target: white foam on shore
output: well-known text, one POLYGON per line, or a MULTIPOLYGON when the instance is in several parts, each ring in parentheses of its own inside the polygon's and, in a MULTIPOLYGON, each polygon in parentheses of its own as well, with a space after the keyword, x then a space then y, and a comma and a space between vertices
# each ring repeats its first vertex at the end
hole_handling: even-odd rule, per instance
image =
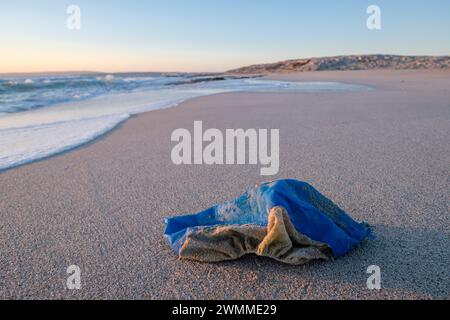
POLYGON ((336 83, 301 83, 248 79, 238 79, 179 86, 174 88, 153 90, 97 97, 93 99, 51 106, 22 112, 7 114, 0 114, 0 170, 6 169, 44 158, 79 146, 94 139, 107 132, 134 114, 174 106, 191 98, 219 93, 243 91, 256 92, 309 92, 366 90, 366 87, 336 83))
POLYGON ((127 115, 115 115, 96 118, 61 122, 22 128, 16 128, 1 130, 0 139, 0 170, 9 168, 27 163, 53 155, 74 148, 92 140, 101 135, 111 130, 121 122, 129 118, 127 115))

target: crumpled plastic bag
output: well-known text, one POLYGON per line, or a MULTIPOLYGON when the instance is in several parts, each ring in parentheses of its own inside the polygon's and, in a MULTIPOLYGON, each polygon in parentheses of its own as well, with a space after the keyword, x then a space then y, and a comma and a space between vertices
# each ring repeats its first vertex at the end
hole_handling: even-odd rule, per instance
POLYGON ((375 237, 367 223, 358 223, 332 202, 307 183, 295 180, 279 180, 255 186, 247 190, 244 194, 233 201, 214 206, 197 214, 165 218, 166 228, 165 234, 171 246, 180 258, 205 262, 216 262, 236 259, 248 253, 272 258, 288 264, 299 265, 315 259, 329 260, 344 255, 366 239, 375 237))

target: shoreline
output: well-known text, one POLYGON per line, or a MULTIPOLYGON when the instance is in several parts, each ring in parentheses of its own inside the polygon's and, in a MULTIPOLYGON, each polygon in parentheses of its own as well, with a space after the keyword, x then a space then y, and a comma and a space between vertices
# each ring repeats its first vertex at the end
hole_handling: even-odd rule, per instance
POLYGON ((130 115, 128 118, 120 122, 111 129, 97 136, 91 140, 84 142, 79 145, 67 148, 53 154, 40 158, 15 165, 2 169, 0 167, 0 174, 12 170, 38 162, 45 161, 54 157, 60 157, 73 151, 84 148, 88 147, 105 138, 116 130, 119 130, 127 121, 133 117, 137 116, 139 115, 130 115))
MULTIPOLYGON (((364 75, 361 79, 358 74, 363 75, 367 73, 374 74, 394 73, 406 76, 410 73, 450 73, 450 71, 445 69, 437 69, 435 70, 352 70, 330 71, 324 70, 318 71, 279 73, 275 73, 263 75, 257 75, 258 78, 270 80, 291 81, 304 81, 319 82, 325 78, 329 81, 341 83, 347 85, 361 85, 366 86, 368 90, 381 90, 387 88, 382 86, 376 87, 372 81, 364 81, 364 75), (341 81, 340 75, 354 75, 357 80, 363 82, 349 82, 341 81)), ((176 102, 172 105, 164 107, 160 109, 149 110, 142 112, 129 114, 128 118, 121 121, 112 128, 100 134, 91 140, 86 141, 76 146, 71 146, 47 156, 8 167, 0 170, 0 174, 11 170, 37 162, 44 161, 53 157, 58 157, 81 148, 87 147, 93 144, 107 136, 114 131, 119 129, 131 118, 155 111, 178 107, 188 101, 204 97, 203 96, 189 98, 180 102, 176 102)), ((245 78, 252 77, 245 74, 241 75, 237 74, 234 77, 240 78, 241 76, 245 78)), ((204 96, 212 96, 226 94, 228 93, 212 93, 204 96)), ((237 91, 229 93, 254 93, 250 91, 237 91)), ((272 94, 275 92, 257 92, 260 94, 272 94)), ((302 94, 314 94, 317 92, 302 92, 302 94)), ((75 102, 67 102, 60 105, 70 105, 75 102)), ((320 92, 323 93, 334 93, 332 92, 320 92)), ((99 97, 95 97, 90 101, 94 100, 99 97)), ((279 92, 278 94, 282 94, 286 92, 279 92)), ((56 107, 59 105, 54 105, 51 107, 56 107)), ((106 96, 104 97, 111 98, 111 96, 106 96)), ((120 97, 124 94, 118 94, 120 97)))
MULTIPOLYGON (((92 132, 90 137, 83 137, 80 141, 76 141, 56 146, 48 147, 43 150, 37 151, 32 155, 28 154, 28 158, 16 159, 13 164, 3 163, 0 162, 0 173, 9 170, 38 161, 42 161, 51 157, 60 155, 96 141, 103 136, 128 120, 130 117, 151 111, 176 107, 185 102, 195 98, 214 95, 224 93, 250 93, 254 92, 263 93, 283 93, 296 92, 313 93, 322 90, 325 94, 328 90, 331 92, 348 92, 364 90, 371 90, 371 88, 349 83, 333 82, 322 84, 323 88, 309 89, 300 87, 284 90, 282 87, 277 89, 275 85, 270 86, 270 80, 277 80, 267 78, 267 88, 258 90, 258 87, 252 89, 251 85, 248 87, 229 89, 226 85, 222 88, 208 88, 213 92, 201 92, 201 88, 190 88, 191 92, 199 91, 196 93, 189 93, 188 89, 182 98, 167 97, 169 100, 157 101, 151 101, 156 98, 151 96, 163 93, 167 95, 173 88, 157 90, 143 90, 125 93, 116 93, 109 95, 97 96, 77 101, 66 102, 28 110, 28 112, 39 117, 41 112, 49 114, 56 111, 62 119, 58 121, 53 120, 47 124, 51 126, 66 122, 66 126, 71 121, 89 121, 102 119, 115 116, 120 118, 106 128, 92 132), (75 112, 82 109, 86 110, 88 106, 97 110, 101 105, 104 109, 111 105, 121 105, 129 105, 129 110, 125 109, 118 112, 101 114, 84 118, 65 118, 64 114, 75 112), (338 86, 335 88, 330 88, 334 85, 338 86), (44 151, 44 155, 38 153, 44 151), (52 151, 47 150, 53 148, 52 151)), ((6 126, 2 129, 22 130, 33 127, 45 126, 46 123, 26 124, 26 120, 22 125, 14 125, 11 127, 6 126)), ((3 120, 3 125, 8 124, 8 117, 17 118, 15 121, 23 122, 23 118, 26 118, 27 113, 11 113, 3 119, 0 118, 0 128, 3 120)), ((241 76, 236 75, 230 76, 228 80, 238 80, 252 78, 248 76, 241 76)), ((217 81, 215 78, 209 80, 197 79, 191 78, 190 83, 217 81)), ((0 155, 0 159, 3 155, 7 160, 13 158, 18 154, 0 155)), ((173 92, 182 96, 183 88, 178 93, 175 89, 173 92)), ((6 140, 0 141, 0 145, 4 146, 6 140)), ((14 141, 19 144, 25 141, 14 141)), ((9 148, 15 145, 10 143, 9 148)), ((5 148, 9 147, 7 141, 5 148)), ((38 130, 33 134, 39 134, 38 130)), ((21 151, 27 155, 27 151, 21 151)), ((315 83, 314 81, 305 84, 315 83)), ((226 80, 224 76, 221 80, 226 80)), ((47 133, 47 138, 51 139, 47 133)), ((14 133, 20 136, 20 133, 14 133)), ((252 77, 255 79, 259 77, 252 77)))
POLYGON ((0 247, 3 257, 0 263, 0 298, 81 299, 410 299, 448 298, 450 287, 446 280, 450 231, 446 195, 449 188, 447 160, 450 156, 449 133, 450 72, 440 71, 320 72, 316 73, 269 75, 274 79, 347 81, 372 86, 377 90, 367 92, 313 93, 225 93, 193 98, 174 107, 138 114, 95 140, 59 155, 0 172, 0 220, 0 247), (195 212, 239 195, 248 186, 257 182, 289 177, 309 182, 359 221, 368 221, 374 228, 379 240, 366 243, 346 256, 331 262, 319 262, 297 267, 288 266, 265 259, 250 257, 226 263, 208 264, 178 261, 163 236, 165 216, 195 212), (170 133, 176 128, 191 127, 194 120, 203 120, 209 128, 280 128, 280 173, 273 177, 260 177, 258 166, 174 166, 170 160, 170 133), (71 291, 65 290, 66 268, 73 263, 79 265, 82 271, 83 290, 71 291), (368 265, 380 265, 382 274, 382 291, 366 289, 368 265))

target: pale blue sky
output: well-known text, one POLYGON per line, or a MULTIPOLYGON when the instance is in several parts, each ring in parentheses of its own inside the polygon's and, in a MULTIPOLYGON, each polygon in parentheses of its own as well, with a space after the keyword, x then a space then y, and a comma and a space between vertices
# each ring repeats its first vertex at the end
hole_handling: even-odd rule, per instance
POLYGON ((6 0, 0 2, 0 31, 1 47, 0 72, 27 71, 95 70, 102 71, 220 71, 248 64, 270 62, 292 58, 346 54, 377 53, 432 55, 450 55, 450 0, 416 1, 344 0, 340 1, 260 0, 41 0, 6 0), (366 8, 372 4, 380 5, 382 16, 382 31, 371 31, 366 28, 366 8), (81 7, 81 31, 71 31, 66 28, 66 7, 72 3, 81 7))

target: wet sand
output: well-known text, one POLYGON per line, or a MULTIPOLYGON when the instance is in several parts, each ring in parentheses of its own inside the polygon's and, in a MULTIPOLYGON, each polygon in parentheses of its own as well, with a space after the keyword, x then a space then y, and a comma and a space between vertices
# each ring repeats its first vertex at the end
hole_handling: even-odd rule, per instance
POLYGON ((175 108, 148 112, 132 118, 115 130, 95 142, 67 153, 0 173, 0 298, 127 299, 387 299, 450 298, 450 221, 448 193, 450 189, 450 71, 342 71, 276 75, 270 78, 295 80, 334 81, 371 85, 374 91, 345 93, 230 93, 193 99, 175 108), (236 261, 214 264, 179 261, 163 238, 165 216, 195 212, 237 196, 250 184, 277 178, 293 178, 309 182, 343 208, 356 220, 364 220, 372 224, 379 239, 365 244, 348 255, 333 262, 318 262, 296 267, 252 256, 236 261), (280 173, 272 177, 260 177, 259 166, 246 165, 198 166, 175 166, 171 161, 171 132, 178 128, 192 129, 194 120, 202 120, 206 128, 280 128, 280 173), (73 263, 81 267, 82 290, 66 290, 66 268, 73 263), (366 288, 366 270, 371 264, 381 267, 382 291, 372 291, 366 288))

